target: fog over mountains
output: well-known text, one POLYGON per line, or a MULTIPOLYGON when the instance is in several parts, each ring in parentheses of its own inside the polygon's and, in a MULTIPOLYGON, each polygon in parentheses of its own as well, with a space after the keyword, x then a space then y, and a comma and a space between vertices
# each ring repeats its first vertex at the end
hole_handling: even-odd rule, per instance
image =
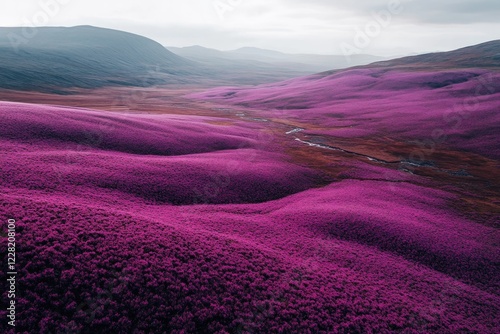
POLYGON ((126 32, 89 26, 67 27, 49 27, 37 28, 28 34, 23 28, 0 28, 0 88, 18 90, 31 90, 60 93, 66 93, 69 88, 95 88, 109 86, 147 87, 157 85, 177 84, 214 86, 229 85, 255 85, 279 81, 326 71, 335 71, 354 66, 362 66, 372 63, 374 67, 427 67, 498 67, 500 42, 495 41, 450 52, 427 54, 391 60, 369 55, 354 55, 349 58, 339 55, 287 54, 280 52, 249 47, 228 51, 222 51, 196 46, 182 48, 166 47, 148 38, 126 32))
POLYGON ((186 58, 200 62, 204 62, 226 66, 231 66, 235 64, 251 66, 272 66, 276 68, 280 68, 295 69, 295 71, 316 73, 334 69, 345 68, 358 65, 363 65, 387 59, 387 58, 361 54, 348 57, 341 55, 291 54, 251 47, 246 47, 235 50, 227 51, 222 51, 206 48, 199 46, 191 46, 182 48, 170 47, 166 47, 171 51, 186 58))
MULTIPOLYGON (((7 89, 30 90, 40 90, 59 93, 61 88, 94 88, 106 86, 133 86, 140 87, 167 84, 197 84, 204 83, 208 85, 235 84, 258 84, 282 80, 335 68, 349 66, 343 56, 289 55, 283 53, 253 48, 245 48, 229 52, 224 52, 201 47, 173 48, 167 49, 153 40, 137 35, 120 31, 89 26, 66 27, 41 27, 29 32, 21 28, 0 28, 0 87, 7 89)), ((371 62, 382 59, 369 56, 358 56, 354 64, 371 62)))

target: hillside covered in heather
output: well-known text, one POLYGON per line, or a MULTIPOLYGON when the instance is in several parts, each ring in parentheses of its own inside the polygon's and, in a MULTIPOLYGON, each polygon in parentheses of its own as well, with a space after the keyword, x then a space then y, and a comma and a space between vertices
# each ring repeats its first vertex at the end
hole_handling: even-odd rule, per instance
POLYGON ((500 158, 500 146, 497 139, 500 120, 498 101, 500 97, 500 72, 479 68, 472 68, 464 70, 446 69, 435 71, 413 69, 405 71, 394 68, 381 68, 376 66, 329 73, 324 73, 283 82, 247 88, 225 87, 191 95, 195 98, 259 110, 261 117, 272 119, 287 117, 285 121, 305 130, 301 133, 310 137, 323 136, 330 138, 333 143, 336 138, 384 138, 388 136, 402 140, 419 140, 427 146, 434 147, 443 145, 449 149, 463 150, 497 159, 500 158))
MULTIPOLYGON (((494 41, 449 52, 426 54, 314 74, 298 65, 314 63, 322 69, 340 56, 291 55, 255 48, 243 48, 225 52, 202 48, 173 48, 178 56, 151 39, 119 31, 86 26, 68 28, 39 28, 38 36, 14 47, 9 36, 22 34, 22 28, 0 28, 0 216, 3 222, 16 220, 16 329, 0 321, 0 333, 232 333, 383 333, 496 334, 500 332, 500 58, 500 43, 494 41)), ((10 297, 3 293, 0 317, 5 320, 10 297)), ((7 263, 7 248, 2 246, 0 252, 3 263, 7 263)), ((0 234, 4 240, 8 235, 6 224, 1 225, 0 234)), ((1 270, 0 280, 6 282, 8 272, 1 270)), ((366 64, 365 56, 359 55, 357 64, 366 64)))
POLYGON ((19 331, 52 333, 141 332, 201 332, 212 333, 263 332, 364 332, 447 333, 470 332, 493 333, 500 327, 496 314, 500 311, 498 271, 500 260, 497 228, 473 222, 450 208, 457 195, 449 191, 434 189, 427 178, 352 160, 343 177, 332 183, 331 175, 292 160, 278 141, 269 139, 262 122, 245 122, 232 118, 214 118, 197 116, 129 114, 4 102, 0 103, 2 157, 2 217, 18 218, 20 286, 24 287, 19 300, 19 331))

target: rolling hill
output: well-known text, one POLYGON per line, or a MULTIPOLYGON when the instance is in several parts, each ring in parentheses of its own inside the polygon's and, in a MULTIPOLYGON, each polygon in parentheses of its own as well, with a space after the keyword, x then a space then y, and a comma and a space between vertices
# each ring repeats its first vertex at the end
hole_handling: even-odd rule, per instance
POLYGON ((120 86, 147 86, 156 84, 181 83, 201 73, 195 63, 175 55, 154 41, 134 34, 89 26, 78 26, 69 28, 49 27, 37 28, 35 35, 30 38, 24 37, 22 28, 0 28, 0 87, 15 90, 25 90, 60 91, 61 89, 74 87, 83 88, 92 88, 115 85, 120 86))
MULTIPOLYGON (((224 52, 198 47, 178 49, 171 47, 172 52, 153 40, 135 34, 90 26, 78 26, 74 27, 38 27, 30 36, 21 28, 0 28, 0 88, 12 90, 35 91, 50 93, 68 94, 72 88, 96 88, 108 86, 148 87, 154 85, 182 84, 211 86, 230 85, 254 85, 288 79, 346 65, 338 65, 338 61, 344 61, 344 57, 338 56, 289 55, 253 48, 246 48, 229 52, 224 52)), ((370 61, 381 60, 371 56, 370 61)), ((363 59, 363 64, 368 62, 368 58, 363 59)))
MULTIPOLYGON (((256 83, 276 80, 306 71, 311 56, 295 56, 250 47, 224 53, 199 47, 183 49, 185 59, 148 38, 112 30, 84 26, 71 28, 39 28, 37 35, 15 48, 10 39, 23 33, 19 28, 0 29, 0 87, 7 91, 0 104, 0 215, 3 222, 16 221, 16 330, 0 321, 0 332, 9 333, 337 333, 465 333, 496 334, 500 332, 500 184, 499 159, 500 43, 495 41, 450 52, 416 56, 326 72, 250 87, 221 87, 201 92, 200 85, 256 83), (34 103, 2 101, 8 94, 34 103), (132 98, 128 101, 114 100, 121 94, 132 98)), ((6 239, 9 226, 1 224, 0 235, 6 239)), ((8 247, 1 247, 0 255, 6 264, 8 247)), ((10 310, 1 307, 0 316, 5 319, 10 310)), ((7 271, 0 271, 0 281, 7 281, 7 271)), ((10 301, 2 294, 2 304, 10 301)))
POLYGON ((500 69, 500 40, 494 40, 477 45, 471 46, 448 52, 439 52, 413 56, 380 62, 370 65, 370 67, 384 67, 405 69, 418 68, 436 69, 445 68, 475 68, 500 69))
MULTIPOLYGON (((368 161, 342 161, 351 176, 318 188, 322 173, 291 161, 280 141, 266 136, 269 124, 218 117, 116 113, 86 109, 0 102, 0 177, 0 214, 3 220, 15 219, 18 238, 16 264, 21 294, 16 303, 16 331, 31 333, 366 333, 498 333, 500 301, 498 229, 473 222, 457 214, 449 205, 457 196, 446 189, 435 189, 427 178, 373 165, 368 161)), ((3 320, 0 331, 13 334, 3 320)), ((7 280, 6 271, 0 271, 0 280, 7 280)), ((6 308, 0 310, 0 316, 6 318, 6 308)), ((0 231, 6 237, 6 223, 0 231)), ((1 258, 7 258, 5 247, 1 258)))
POLYGON ((341 138, 389 137, 407 141, 418 140, 431 147, 434 154, 436 146, 463 150, 493 158, 500 158, 500 147, 497 140, 499 119, 498 108, 500 89, 500 40, 448 52, 409 57, 343 70, 330 71, 282 82, 248 88, 219 88, 190 96, 192 97, 262 111, 259 117, 285 119, 303 129, 300 135, 315 136, 324 143, 337 141, 341 138))

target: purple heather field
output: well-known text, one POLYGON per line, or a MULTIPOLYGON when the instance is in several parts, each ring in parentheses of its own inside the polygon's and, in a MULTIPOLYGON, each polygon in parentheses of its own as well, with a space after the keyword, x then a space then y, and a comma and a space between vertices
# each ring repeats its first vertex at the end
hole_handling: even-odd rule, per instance
MULTIPOLYGON (((355 161, 334 181, 322 171, 293 160, 279 144, 264 135, 265 124, 202 116, 133 114, 31 104, 0 102, 1 217, 17 219, 19 288, 17 333, 450 333, 498 333, 500 329, 500 255, 498 227, 473 221, 450 206, 458 196, 447 188, 436 189, 425 176, 355 161)), ((291 116, 311 125, 320 120, 333 130, 307 130, 316 133, 344 137, 367 136, 389 130, 401 137, 425 137, 429 129, 418 124, 437 118, 434 110, 471 88, 470 78, 489 75, 480 72, 400 73, 357 70, 322 77, 315 76, 249 89, 217 89, 196 96, 264 110, 262 115, 268 117, 286 105, 291 116), (335 113, 352 113, 348 120, 330 119, 332 95, 335 99, 335 113), (431 83, 444 81, 458 84, 436 90, 431 83), (372 87, 352 94, 351 85, 372 87), (379 107, 370 107, 376 98, 379 107), (406 117, 394 117, 403 111, 406 117)), ((448 145, 497 158, 498 95, 483 94, 484 101, 466 126, 448 131, 448 145), (473 134, 478 141, 464 140, 473 134)), ((7 310, 1 309, 0 317, 5 318, 7 310)))
POLYGON ((327 0, 291 1, 190 0, 186 1, 95 1, 39 0, 2 2, 0 13, 0 278, 0 334, 500 334, 500 39, 500 1, 327 0))
POLYGON ((259 86, 252 88, 217 88, 206 92, 190 95, 195 98, 208 99, 240 106, 267 110, 266 116, 283 115, 285 111, 287 117, 305 123, 319 125, 327 129, 306 131, 312 135, 317 134, 348 138, 390 135, 405 139, 417 139, 424 140, 437 137, 451 147, 482 154, 496 159, 500 158, 500 147, 498 140, 500 117, 498 112, 500 92, 500 73, 481 69, 461 70, 442 70, 434 72, 408 71, 381 68, 364 68, 342 71, 335 73, 325 73, 278 83, 259 86), (437 129, 444 132, 437 135, 432 132, 437 129))

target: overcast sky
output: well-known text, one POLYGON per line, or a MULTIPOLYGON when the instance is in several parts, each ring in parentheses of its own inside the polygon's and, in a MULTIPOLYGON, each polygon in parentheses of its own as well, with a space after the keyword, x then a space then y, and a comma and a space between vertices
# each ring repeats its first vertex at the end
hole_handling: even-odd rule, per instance
POLYGON ((61 26, 92 25, 123 30, 146 36, 168 46, 183 46, 198 45, 225 50, 234 49, 245 46, 252 46, 294 53, 340 54, 344 52, 366 53, 378 55, 398 55, 449 50, 500 38, 500 0, 275 0, 50 0, 0 0, 0 26, 61 26), (382 20, 376 18, 376 12, 381 13, 382 20), (364 35, 363 31, 369 31, 369 36, 364 35))

